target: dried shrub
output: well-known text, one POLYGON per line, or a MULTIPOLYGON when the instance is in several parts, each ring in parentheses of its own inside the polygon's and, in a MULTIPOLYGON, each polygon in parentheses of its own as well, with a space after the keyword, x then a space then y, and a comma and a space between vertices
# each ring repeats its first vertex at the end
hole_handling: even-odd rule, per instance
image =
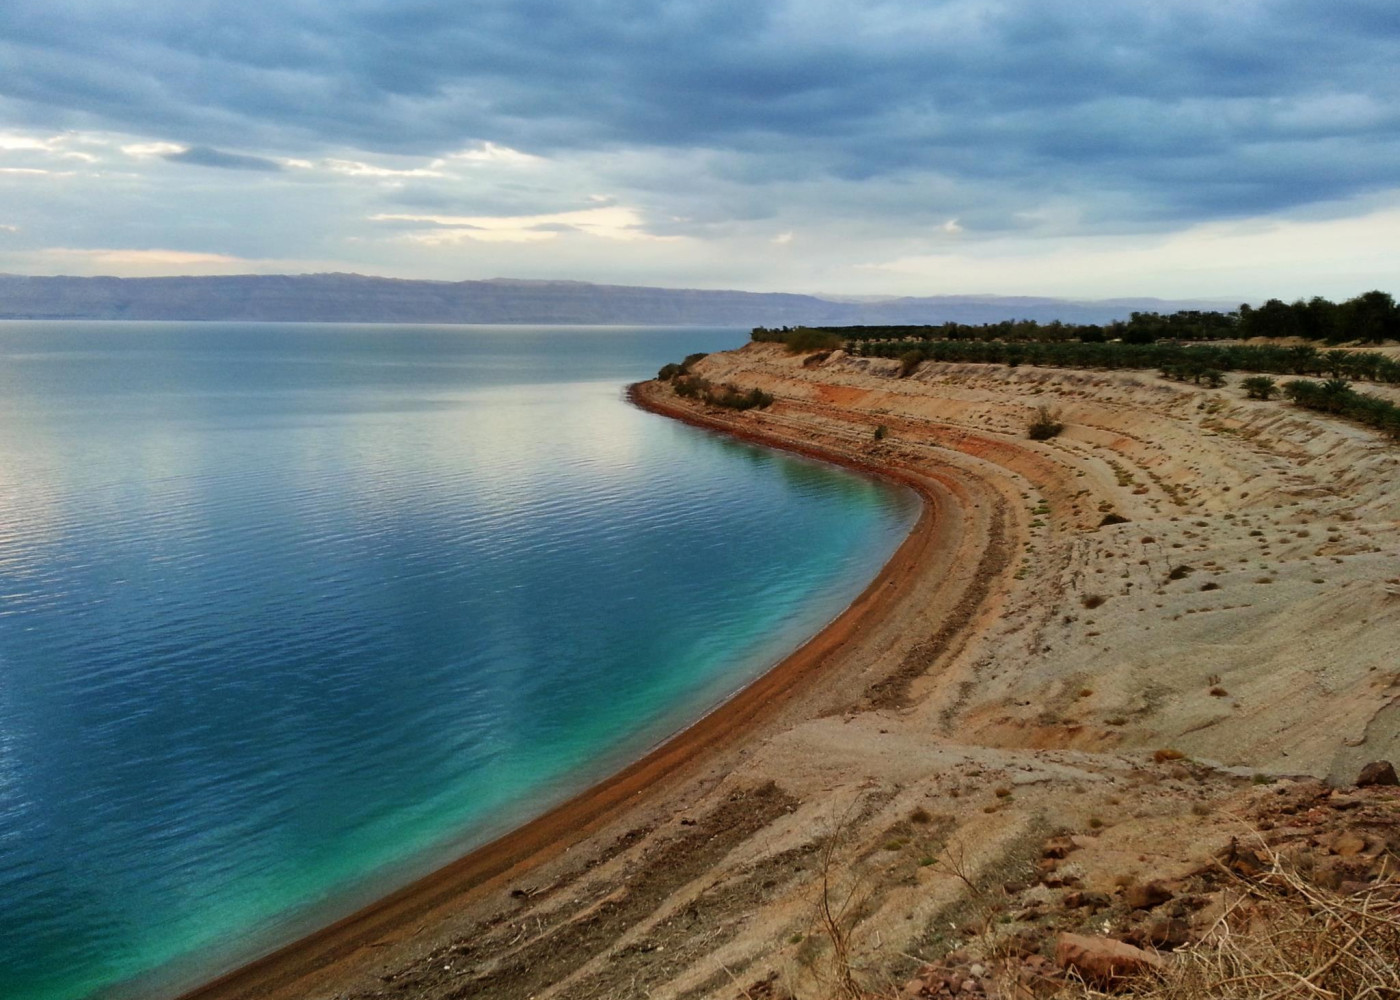
POLYGON ((1036 409, 1036 414, 1028 428, 1028 436, 1033 440, 1040 441, 1052 439, 1060 434, 1065 427, 1058 419, 1058 414, 1051 411, 1047 406, 1041 406, 1036 409))
MULTIPOLYGON (((1199 942, 1177 953, 1163 968, 1114 983, 1114 995, 1141 1000, 1371 1000, 1400 996, 1400 878, 1388 873, 1348 894, 1325 889, 1287 865, 1265 847, 1271 868, 1255 879, 1241 879, 1226 892, 1224 912, 1199 942)), ((1073 983, 1056 992, 1054 1000, 1085 1000, 1109 995, 1082 983, 1073 983)))

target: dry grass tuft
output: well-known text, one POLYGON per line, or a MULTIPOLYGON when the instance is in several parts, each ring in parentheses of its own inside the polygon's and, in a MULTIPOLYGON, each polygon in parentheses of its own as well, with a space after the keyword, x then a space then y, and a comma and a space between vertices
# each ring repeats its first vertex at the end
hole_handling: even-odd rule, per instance
MULTIPOLYGON (((1115 995, 1140 1000, 1290 1000, 1309 997, 1318 1000, 1379 1000, 1400 997, 1400 879, 1386 873, 1358 891, 1346 895, 1317 886, 1272 855, 1272 870, 1229 891, 1224 913, 1201 941, 1177 954, 1164 970, 1121 985, 1115 995)), ((1085 1000, 1106 995, 1082 984, 1061 989, 1056 1000, 1085 1000)))

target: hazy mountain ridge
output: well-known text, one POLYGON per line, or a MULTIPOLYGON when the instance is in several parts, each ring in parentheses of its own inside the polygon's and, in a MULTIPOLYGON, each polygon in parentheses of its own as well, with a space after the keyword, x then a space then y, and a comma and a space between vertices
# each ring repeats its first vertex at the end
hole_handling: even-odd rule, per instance
POLYGON ((728 325, 855 324, 898 324, 954 321, 974 324, 1015 318, 1089 323, 1124 318, 1134 310, 1169 311, 1184 308, 1223 308, 1219 301, 1179 301, 1148 298, 1087 301, 1032 297, 946 296, 853 300, 795 294, 605 285, 580 282, 499 279, 452 282, 385 278, 350 274, 310 274, 133 278, 0 275, 0 319, 241 320, 245 321, 542 324, 728 325))

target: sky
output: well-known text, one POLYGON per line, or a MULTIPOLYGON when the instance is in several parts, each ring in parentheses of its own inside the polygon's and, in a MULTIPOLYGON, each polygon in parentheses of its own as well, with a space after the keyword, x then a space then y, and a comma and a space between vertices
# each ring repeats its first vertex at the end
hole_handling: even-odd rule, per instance
POLYGON ((1400 290, 1400 4, 1392 0, 650 0, 6 0, 0 7, 0 272, 117 275, 348 272, 449 280, 506 277, 849 295, 1025 294, 1091 298, 1148 295, 1245 300, 1400 290))

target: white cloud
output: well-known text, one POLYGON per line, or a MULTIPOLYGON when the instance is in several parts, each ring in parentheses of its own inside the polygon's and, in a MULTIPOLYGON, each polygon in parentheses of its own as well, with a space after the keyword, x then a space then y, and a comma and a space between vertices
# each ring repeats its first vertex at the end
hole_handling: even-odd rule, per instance
POLYGON ((67 146, 72 142, 92 145, 92 140, 79 134, 66 133, 42 136, 8 131, 0 133, 0 154, 38 154, 61 159, 73 159, 88 163, 97 162, 98 157, 89 152, 71 149, 67 146))
POLYGON ((332 172, 348 176, 381 179, 418 178, 442 178, 448 175, 440 171, 427 168, 414 168, 402 169, 380 166, 363 162, 339 159, 326 159, 323 164, 332 172))
POLYGON ((784 245, 792 243, 795 234, 791 231, 785 231, 772 238, 771 243, 778 245, 784 245))
POLYGON ((406 214, 379 214, 371 217, 371 221, 428 223, 431 227, 409 233, 405 238, 425 245, 450 245, 464 241, 525 243, 552 241, 563 231, 576 231, 584 234, 617 241, 658 240, 673 240, 678 238, 653 236, 643 229, 643 220, 636 210, 624 206, 612 205, 598 208, 551 214, 511 216, 462 216, 406 214))
POLYGON ((9 270, 15 273, 140 276, 179 274, 201 275, 264 273, 300 273, 335 270, 333 263, 324 261, 250 258, 230 254, 155 248, 150 249, 50 247, 21 255, 10 254, 0 258, 0 270, 9 270))
POLYGON ((451 153, 444 159, 477 164, 483 164, 513 166, 525 166, 543 162, 543 158, 487 141, 477 148, 451 153))
POLYGON ((36 137, 6 132, 0 134, 0 151, 36 150, 47 151, 53 149, 54 139, 41 139, 36 137))
POLYGON ((1200 224, 1167 234, 1035 239, 1004 237, 966 245, 957 253, 915 254, 855 267, 895 277, 897 284, 931 294, 943 292, 1004 292, 1085 297, 1142 294, 1189 297, 1234 296, 1257 298, 1321 294, 1346 297, 1379 285, 1390 287, 1400 269, 1400 191, 1390 204, 1359 215, 1317 220, 1291 220, 1266 217, 1200 224))
POLYGON ((187 151, 186 146, 168 142, 156 141, 130 144, 120 146, 121 152, 133 158, 144 159, 159 158, 174 154, 178 154, 187 151))

